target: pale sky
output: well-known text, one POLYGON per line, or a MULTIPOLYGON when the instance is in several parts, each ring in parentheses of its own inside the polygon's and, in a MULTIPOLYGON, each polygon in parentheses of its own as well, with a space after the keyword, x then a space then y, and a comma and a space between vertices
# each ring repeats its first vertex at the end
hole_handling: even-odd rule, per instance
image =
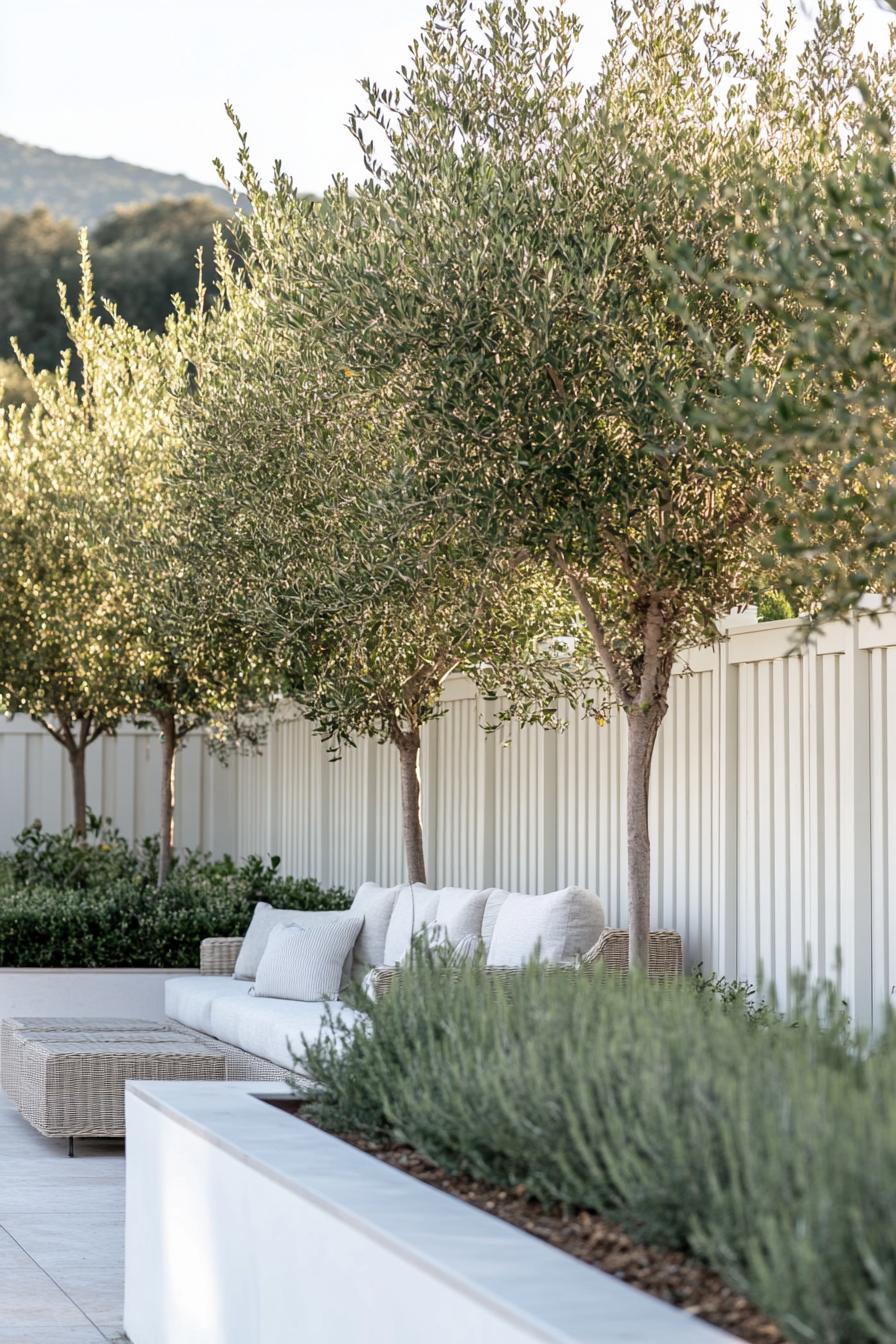
MULTIPOLYGON (((353 181, 364 172, 355 146, 344 126, 347 113, 358 99, 357 80, 365 74, 389 84, 425 14, 425 0, 5 0, 0 48, 0 134, 64 152, 100 157, 108 155, 162 171, 182 172, 202 181, 214 181, 213 157, 233 162, 233 139, 222 105, 232 100, 250 136, 255 164, 264 171, 279 156, 300 188, 321 192, 334 172, 345 172, 353 181)), ((577 72, 584 81, 594 72, 609 26, 609 0, 572 0, 585 25, 577 72)), ((730 0, 729 10, 746 35, 756 34, 759 0, 730 0)), ((874 0, 859 0, 867 39, 880 41, 887 22, 874 0)), ((782 14, 787 0, 772 0, 772 10, 782 14)))

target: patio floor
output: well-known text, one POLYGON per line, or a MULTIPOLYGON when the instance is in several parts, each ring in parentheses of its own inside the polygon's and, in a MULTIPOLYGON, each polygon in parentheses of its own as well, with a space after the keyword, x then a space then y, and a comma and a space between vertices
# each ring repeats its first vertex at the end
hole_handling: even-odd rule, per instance
POLYGON ((123 1141, 85 1140, 76 1143, 76 1159, 68 1160, 66 1141, 43 1139, 24 1121, 0 1091, 0 1340, 26 1344, 96 1344, 100 1341, 123 1340, 122 1317, 125 1162, 123 1141))

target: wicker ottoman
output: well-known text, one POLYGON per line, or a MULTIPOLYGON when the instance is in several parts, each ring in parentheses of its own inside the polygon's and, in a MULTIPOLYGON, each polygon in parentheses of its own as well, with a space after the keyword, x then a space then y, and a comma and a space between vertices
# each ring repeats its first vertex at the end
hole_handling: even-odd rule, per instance
POLYGON ((102 1032, 104 1039, 118 1039, 125 1034, 170 1030, 166 1024, 143 1019, 110 1017, 48 1017, 24 1016, 3 1019, 0 1023, 0 1084, 14 1102, 19 1107, 20 1054, 22 1042, 18 1037, 23 1033, 87 1033, 91 1036, 102 1032))
POLYGON ((17 1105, 23 1117, 46 1137, 68 1137, 71 1156, 74 1137, 124 1137, 124 1091, 126 1080, 217 1080, 225 1078, 225 1058, 223 1053, 189 1036, 155 1024, 145 1031, 104 1032, 100 1031, 20 1031, 14 1034, 11 1050, 18 1057, 17 1105))

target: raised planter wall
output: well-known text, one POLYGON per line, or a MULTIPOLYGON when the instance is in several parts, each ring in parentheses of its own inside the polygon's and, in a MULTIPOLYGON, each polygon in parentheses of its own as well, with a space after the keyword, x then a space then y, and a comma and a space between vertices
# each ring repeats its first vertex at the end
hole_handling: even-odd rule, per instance
POLYGON ((125 1330, 132 1344, 264 1344, 291 1340, 330 1344, 533 1344, 710 1344, 731 1338, 502 1222, 414 1179, 265 1103, 261 1098, 289 1095, 286 1086, 256 1083, 129 1083, 127 1101, 127 1176, 125 1330))

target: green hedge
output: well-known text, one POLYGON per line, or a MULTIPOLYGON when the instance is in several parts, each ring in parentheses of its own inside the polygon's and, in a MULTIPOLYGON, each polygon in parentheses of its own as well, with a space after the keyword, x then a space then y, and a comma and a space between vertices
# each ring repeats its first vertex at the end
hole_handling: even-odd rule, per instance
POLYGON ((196 852, 178 860, 161 891, 155 887, 157 848, 151 839, 133 847, 107 826, 92 818, 87 845, 78 844, 71 832, 49 836, 34 826, 18 837, 12 854, 0 856, 0 965, 8 967, 193 967, 197 965, 201 938, 244 934, 256 902, 261 899, 284 909, 340 909, 350 904, 350 895, 340 888, 326 890, 313 880, 282 877, 277 858, 266 864, 254 857, 239 866, 229 859, 215 860, 196 852))
POLYGON ((751 1016, 738 996, 728 1000, 688 980, 666 989, 602 976, 546 976, 535 966, 521 971, 508 998, 489 987, 475 966, 452 982, 422 956, 389 996, 370 1006, 371 1026, 339 1027, 311 1052, 306 1067, 323 1090, 314 1105, 322 1124, 339 1132, 358 1131, 406 1142, 446 1168, 512 1188, 522 1184, 540 1201, 596 1211, 623 1224, 639 1239, 681 1248, 703 1259, 779 1323, 790 1340, 832 1344, 867 1344, 896 1340, 896 1223, 891 1202, 896 1158, 896 1032, 889 1028, 872 1052, 852 1037, 837 998, 827 990, 803 1001, 796 1026, 769 1012, 751 1016))

